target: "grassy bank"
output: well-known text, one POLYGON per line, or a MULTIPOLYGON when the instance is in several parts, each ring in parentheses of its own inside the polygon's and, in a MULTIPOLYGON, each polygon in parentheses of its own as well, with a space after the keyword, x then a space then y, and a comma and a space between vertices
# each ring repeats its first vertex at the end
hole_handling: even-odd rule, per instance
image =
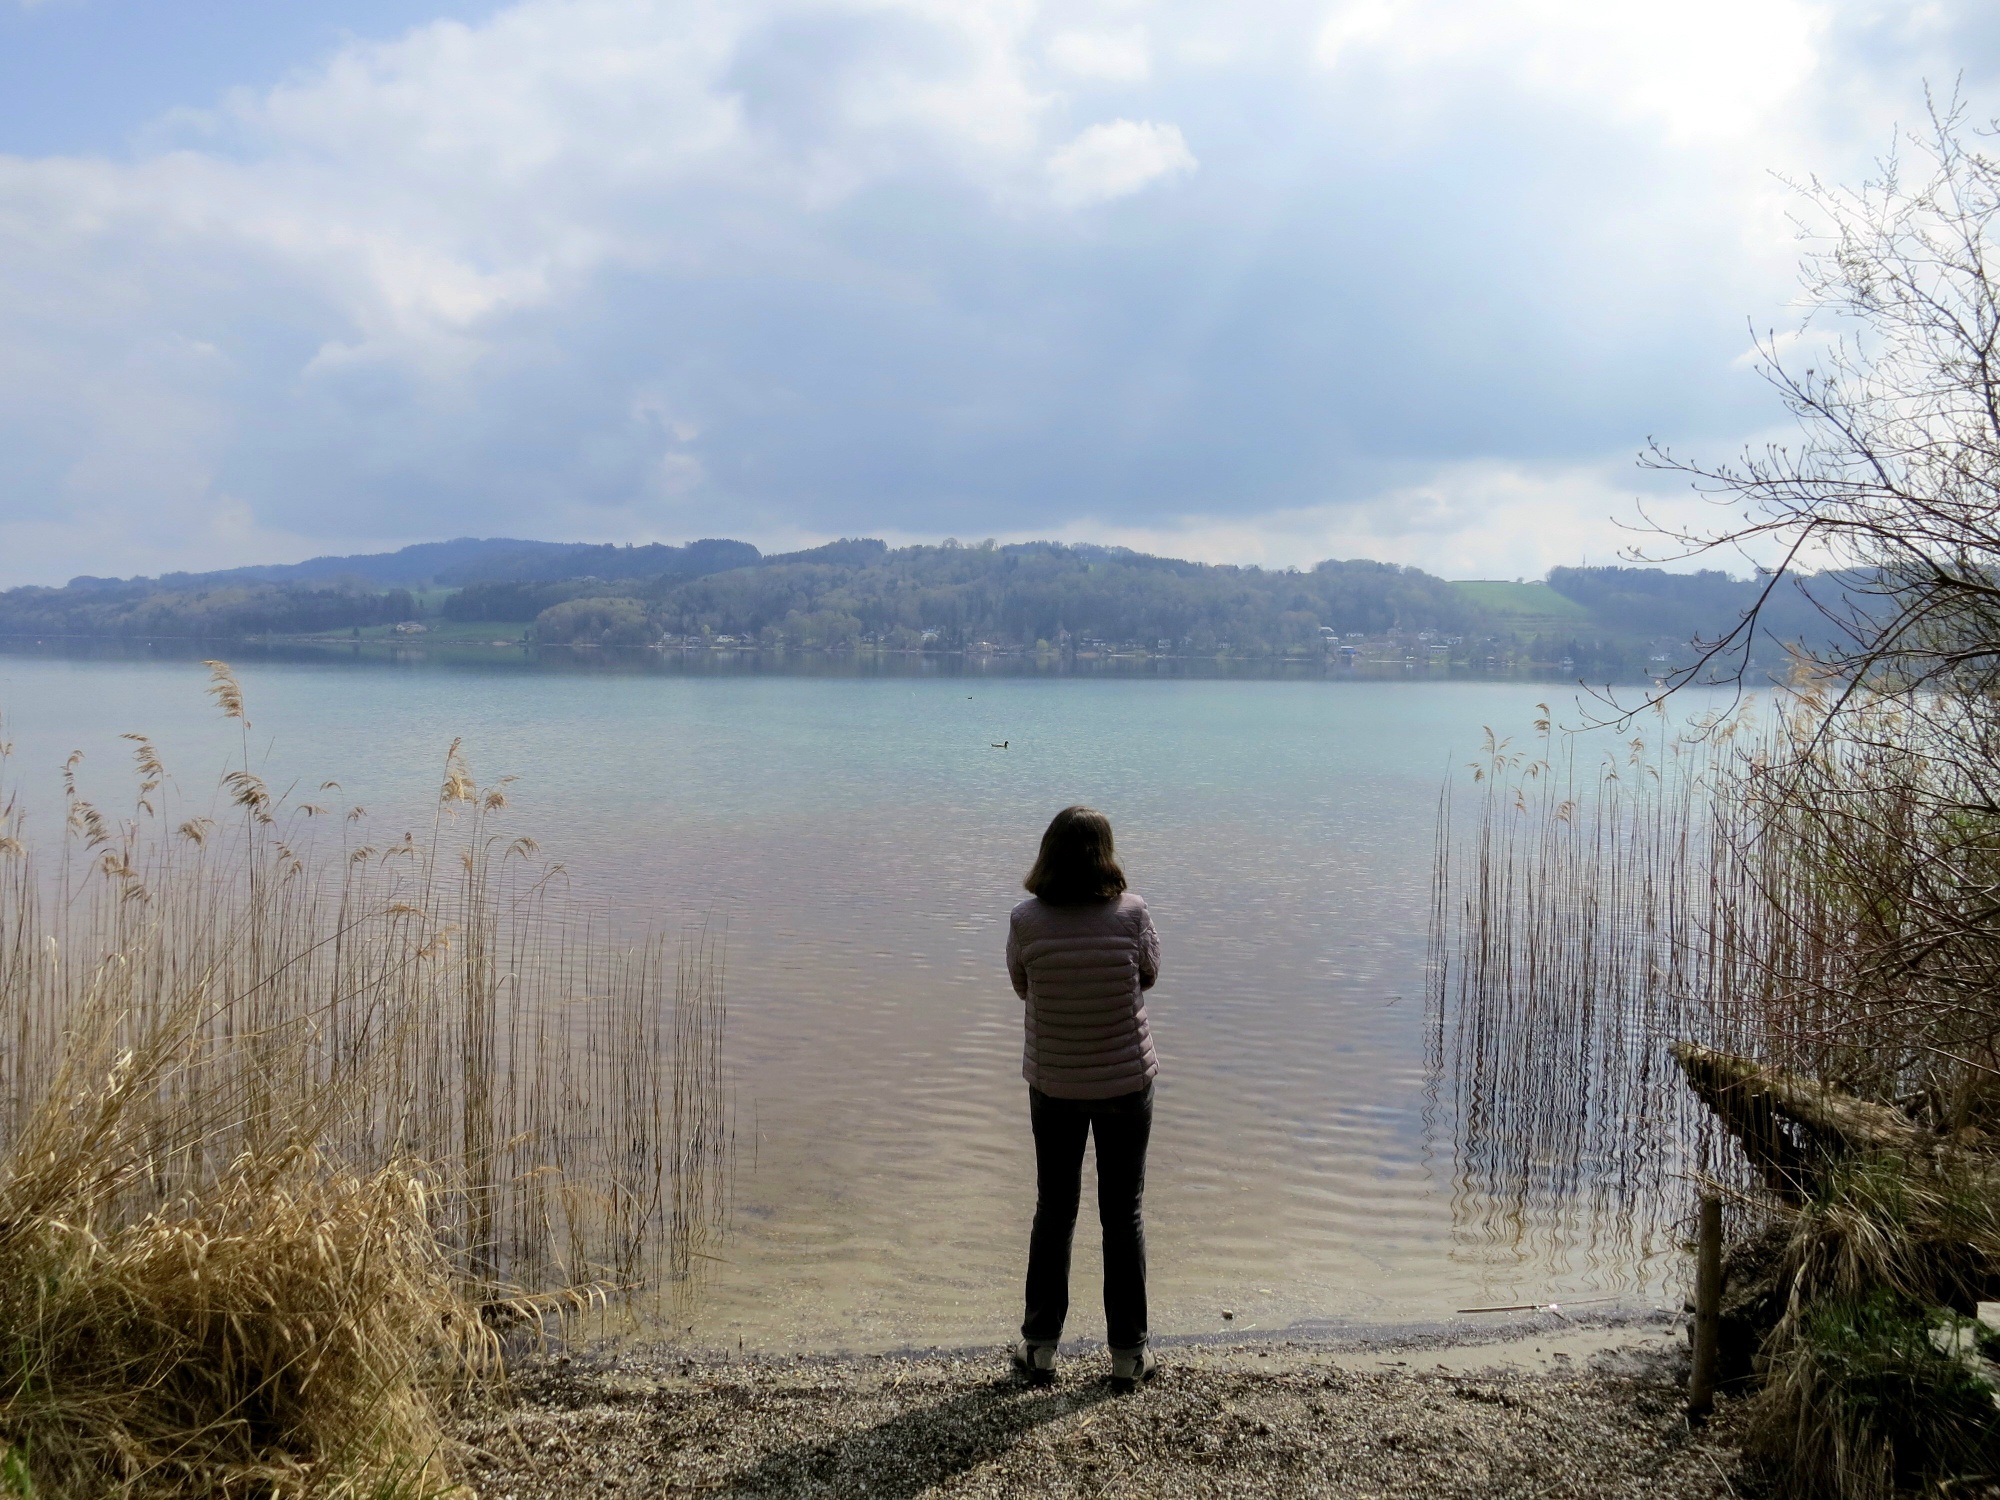
POLYGON ((61 836, 38 844, 15 796, 0 792, 0 1333, 0 1475, 39 1495, 413 1495, 445 1492, 457 1467, 440 1422, 454 1395, 495 1372, 503 1333, 688 1285, 723 1206, 727 1142, 718 1057, 723 1020, 720 957, 700 942, 616 945, 564 902, 558 871, 507 829, 505 785, 479 786, 455 745, 443 758, 432 826, 379 843, 330 781, 301 803, 274 794, 248 760, 248 718, 239 685, 218 665, 216 706, 244 729, 245 756, 200 811, 184 805, 152 745, 135 734, 132 803, 114 811, 85 800, 69 770, 61 836))

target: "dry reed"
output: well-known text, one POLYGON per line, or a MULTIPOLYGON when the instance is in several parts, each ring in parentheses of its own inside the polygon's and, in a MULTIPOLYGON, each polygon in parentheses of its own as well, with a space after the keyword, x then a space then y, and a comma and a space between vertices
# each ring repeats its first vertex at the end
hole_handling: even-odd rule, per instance
POLYGON ((1573 1256, 1630 1263, 1666 1250, 1679 1212, 1679 1181, 1704 1143, 1662 1042, 1678 1034, 1711 955, 1703 927, 1714 900, 1715 854, 1727 836, 1713 821, 1712 784, 1718 761, 1729 754, 1741 722, 1708 724, 1701 740, 1687 739, 1661 715, 1593 763, 1553 725, 1547 705, 1539 705, 1532 739, 1523 747, 1489 729, 1480 760, 1469 769, 1476 799, 1469 820, 1448 787, 1439 822, 1428 974, 1432 1070, 1455 1137, 1455 1212, 1464 1231, 1489 1244, 1512 1244, 1559 1268, 1573 1256))
MULTIPOLYGON (((436 1428, 439 1399, 497 1367, 499 1329, 625 1298, 684 1292, 724 1217, 729 1131, 722 1100, 722 957, 705 936, 621 946, 563 905, 559 871, 502 826, 506 785, 477 786, 456 743, 444 758, 437 811, 425 836, 369 843, 364 814, 274 796, 246 759, 224 776, 218 807, 183 818, 154 746, 133 735, 137 780, 130 814, 114 818, 84 798, 66 772, 64 834, 53 852, 32 846, 17 797, 0 779, 0 1305, 0 1449, 47 1494, 418 1494, 439 1491, 451 1470, 436 1428)), ((248 731, 240 685, 216 663, 215 701, 248 731)))
POLYGON ((1489 734, 1474 817, 1457 826, 1441 818, 1432 940, 1431 1013, 1437 1088, 1452 1106, 1461 1221, 1490 1241, 1542 1237, 1544 1255, 1613 1242, 1627 1255, 1672 1248, 1701 1184, 1724 1187, 1741 1226, 1772 1219, 1782 1225, 1756 1427, 1798 1491, 1856 1498, 1963 1471, 1922 1456, 1954 1412, 1985 1416, 1951 1442, 1964 1463, 1989 1453, 1990 1402, 1972 1404, 1926 1340, 1926 1324, 2000 1291, 2000 1172, 1992 1145, 2000 1097, 2000 817, 1967 749, 1983 731, 1985 708, 1935 695, 1842 695, 1836 715, 1818 685, 1804 680, 1772 710, 1674 729, 1659 717, 1616 758, 1591 768, 1542 721, 1526 753, 1489 734), (1803 1175, 1768 1178, 1685 1087, 1666 1048, 1687 1039, 1876 1107, 1910 1147, 1847 1153, 1799 1137, 1803 1175))
POLYGON ((1469 819, 1447 797, 1440 822, 1429 967, 1433 1065, 1453 1111, 1464 1193, 1507 1214, 1568 1204, 1589 1234, 1652 1218, 1702 1174, 1750 1185, 1748 1166, 1714 1138, 1664 1044, 1688 1039, 1910 1111, 1940 1131, 1987 1120, 1999 1055, 2000 942, 1976 942, 1957 916, 2000 890, 2000 843, 1989 822, 1964 818, 1937 786, 1941 763, 1926 751, 1927 721, 1886 700, 1850 713, 1837 740, 1819 731, 1823 706, 1809 685, 1782 705, 1674 725, 1663 712, 1594 764, 1542 713, 1527 749, 1488 732, 1469 819))

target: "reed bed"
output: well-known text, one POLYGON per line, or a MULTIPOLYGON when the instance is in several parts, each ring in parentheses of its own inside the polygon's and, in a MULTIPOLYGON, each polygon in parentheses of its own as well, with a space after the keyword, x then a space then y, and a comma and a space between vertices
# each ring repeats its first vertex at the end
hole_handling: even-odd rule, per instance
POLYGON ((1578 737, 1553 732, 1545 706, 1525 747, 1488 731, 1468 818, 1459 788, 1446 789, 1434 873, 1429 973, 1433 1060, 1452 1099, 1473 1174, 1496 1189, 1603 1190, 1619 1210, 1658 1189, 1663 1141, 1686 1134, 1668 1101, 1684 1093, 1663 1044, 1694 1040, 1907 1112, 1939 1132, 1989 1125, 2000 1113, 2000 820, 1989 793, 1967 782, 1936 705, 1889 698, 1847 707, 1830 735, 1821 691, 1806 685, 1780 704, 1672 725, 1661 712, 1609 754, 1586 761, 1578 737))
POLYGON ((1941 1348, 1952 1322, 2000 1284, 2000 806, 1992 797, 1990 711, 1985 700, 1798 682, 1775 706, 1675 726, 1658 715, 1611 756, 1589 759, 1544 716, 1524 749, 1489 732, 1468 810, 1447 795, 1440 826, 1431 943, 1430 1014, 1436 1087, 1453 1123, 1460 1225, 1481 1241, 1624 1260, 1672 1253, 1683 1240, 1697 1191, 1722 1191, 1747 1254, 1736 1287, 1758 1312, 1756 1362, 1765 1379, 1751 1430, 1794 1492, 1859 1500, 1951 1478, 2000 1460, 1987 1378, 1941 1348), (1764 1150, 1690 1090, 1667 1048, 1676 1041, 1713 1049, 1749 1075, 1793 1081, 1807 1093, 1764 1150))
POLYGON ((1428 976, 1431 1066, 1454 1136, 1456 1216, 1462 1231, 1486 1246, 1510 1246, 1554 1265, 1644 1262, 1671 1247, 1685 1175, 1710 1145, 1663 1044, 1681 1032, 1713 958, 1707 923, 1718 897, 1718 857, 1729 842, 1714 784, 1747 720, 1707 723, 1699 737, 1684 736, 1661 715, 1596 758, 1555 729, 1545 703, 1523 743, 1488 729, 1480 757, 1442 798, 1434 876, 1428 976))
POLYGON ((702 934, 622 945, 570 907, 560 871, 506 826, 507 784, 478 785, 456 743, 444 756, 431 826, 378 843, 361 809, 338 809, 332 782, 301 803, 273 794, 250 764, 243 692, 225 667, 213 663, 217 707, 244 727, 246 752, 204 811, 186 816, 153 744, 134 734, 132 803, 114 814, 81 796, 70 764, 61 837, 38 846, 0 759, 0 1326, 0 1484, 47 1494, 431 1494, 448 1489, 452 1465, 436 1424, 441 1401, 497 1370, 504 1333, 687 1294, 726 1219, 729 1140, 721 1052, 725 1015, 721 949, 702 934))
POLYGON ((1778 703, 1674 722, 1659 708, 1618 741, 1557 731, 1544 704, 1524 743, 1487 731, 1481 756, 1441 801, 1428 964, 1432 1066, 1453 1121, 1464 1202, 1491 1227, 1512 1223, 1575 1247, 1608 1235, 1634 1250, 1681 1221, 1695 1184, 1706 1181, 1749 1193, 1757 1179, 1685 1086, 1666 1044, 1690 1040, 1867 1097, 1922 1107, 1940 1123, 1965 1124, 1989 1094, 1996 1020, 1952 1003, 1966 991, 2000 993, 2000 967, 1981 967, 1965 942, 1930 944, 1940 983, 1926 988, 1913 957, 1921 911, 2000 891, 2000 840, 1937 811, 1936 764, 1926 751, 1927 721, 1889 700, 1850 712, 1837 739, 1823 734, 1823 696, 1806 684, 1778 703))

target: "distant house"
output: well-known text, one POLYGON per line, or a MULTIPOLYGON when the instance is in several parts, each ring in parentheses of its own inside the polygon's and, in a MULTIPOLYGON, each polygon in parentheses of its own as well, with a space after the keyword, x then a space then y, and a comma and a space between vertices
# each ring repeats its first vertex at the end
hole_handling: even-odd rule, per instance
POLYGON ((394 625, 394 631, 399 634, 410 635, 427 633, 427 625, 417 621, 406 621, 394 625))

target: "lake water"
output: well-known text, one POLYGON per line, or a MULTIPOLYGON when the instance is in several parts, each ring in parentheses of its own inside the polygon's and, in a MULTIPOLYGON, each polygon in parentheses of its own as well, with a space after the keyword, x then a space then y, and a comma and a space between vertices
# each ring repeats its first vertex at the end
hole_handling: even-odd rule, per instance
MULTIPOLYGON (((865 1348, 998 1341, 1016 1325, 1032 1183, 1018 1003, 1001 963, 1007 915, 1047 817, 1073 800, 1108 812, 1132 883, 1151 903, 1164 947, 1163 975, 1150 1003, 1161 1063, 1147 1205, 1155 1332, 1165 1335, 1336 1321, 1436 1320, 1469 1306, 1599 1296, 1657 1302, 1679 1269, 1673 1256, 1512 1234, 1467 1209, 1426 1062, 1425 941, 1437 799, 1448 769, 1474 757, 1483 727, 1524 728, 1550 689, 1524 683, 1076 680, 999 676, 573 672, 329 660, 238 661, 253 722, 253 750, 277 786, 336 779, 378 822, 427 817, 446 744, 460 737, 481 781, 513 774, 517 821, 625 926, 726 930, 730 1016, 726 1048, 738 1128, 734 1223, 692 1318, 697 1343, 765 1348, 865 1348)), ((126 784, 125 730, 152 734, 183 785, 201 793, 240 744, 204 699, 205 672, 195 663, 0 654, 0 707, 15 745, 12 775, 38 806, 51 808, 63 758, 82 748, 84 786, 115 804, 126 784)), ((1088 1180, 1070 1332, 1102 1336, 1088 1180)))

